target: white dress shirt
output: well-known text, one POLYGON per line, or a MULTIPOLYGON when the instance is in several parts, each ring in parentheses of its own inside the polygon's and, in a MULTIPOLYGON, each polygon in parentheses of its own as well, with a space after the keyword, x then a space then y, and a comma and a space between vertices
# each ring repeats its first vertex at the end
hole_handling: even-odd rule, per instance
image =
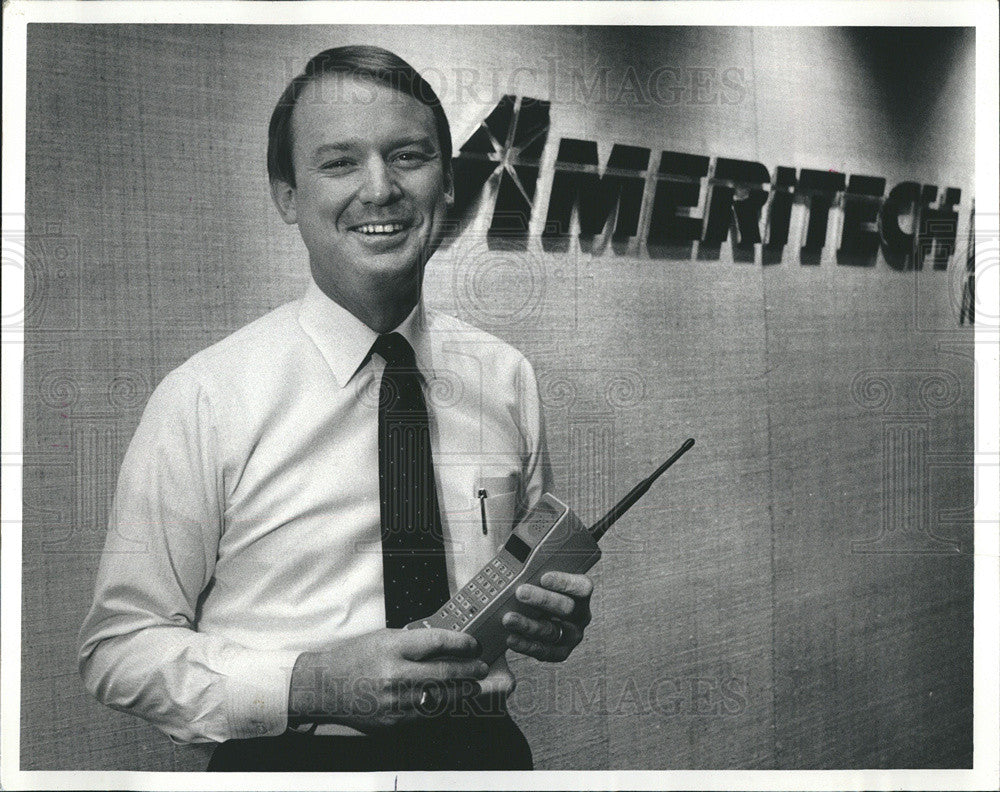
MULTIPOLYGON (((290 673, 299 654, 384 627, 377 427, 378 392, 384 361, 368 354, 377 334, 311 284, 303 298, 280 307, 191 358, 165 378, 151 396, 122 465, 92 607, 81 630, 80 666, 86 687, 105 705, 144 717, 179 742, 202 742, 281 734, 286 728, 290 673)), ((489 334, 419 304, 397 330, 411 342, 424 380, 451 591, 470 579, 505 540, 519 512, 549 488, 543 426, 534 372, 522 354, 489 334), (483 535, 478 490, 485 489, 488 533, 483 535)))

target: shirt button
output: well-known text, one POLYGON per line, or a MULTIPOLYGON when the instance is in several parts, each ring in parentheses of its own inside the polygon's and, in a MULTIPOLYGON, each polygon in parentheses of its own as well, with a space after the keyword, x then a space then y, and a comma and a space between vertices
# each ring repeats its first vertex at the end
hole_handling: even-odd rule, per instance
POLYGON ((262 723, 256 723, 255 728, 256 732, 261 735, 265 734, 268 728, 262 723))

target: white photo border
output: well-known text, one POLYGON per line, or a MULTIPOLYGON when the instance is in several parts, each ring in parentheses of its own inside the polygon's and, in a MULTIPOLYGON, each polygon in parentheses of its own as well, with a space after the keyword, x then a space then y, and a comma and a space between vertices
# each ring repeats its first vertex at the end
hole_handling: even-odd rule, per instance
MULTIPOLYGON (((1000 718, 1000 621, 997 596, 1000 587, 997 487, 976 475, 974 659, 974 768, 967 770, 734 771, 545 771, 498 773, 230 774, 106 771, 20 771, 21 479, 23 370, 23 337, 5 331, 2 345, 2 597, 0 601, 2 624, 0 785, 4 789, 276 790, 473 788, 478 789, 582 789, 900 790, 971 790, 1000 788, 998 737, 1000 718)), ((405 3, 406 17, 420 24, 475 25, 699 25, 754 26, 766 19, 769 26, 968 26, 976 28, 976 235, 997 230, 983 227, 987 217, 998 217, 998 6, 989 0, 845 0, 805 3, 776 0, 677 2, 456 2, 411 1, 405 3)), ((200 0, 170 2, 10 0, 3 13, 3 230, 25 215, 25 74, 27 25, 34 22, 196 24, 296 25, 401 24, 401 2, 247 2, 200 0)), ((975 462, 978 470, 996 468, 1000 455, 996 404, 1000 403, 997 329, 976 324, 975 462)), ((3 267, 4 293, 24 300, 20 273, 3 267)), ((977 256, 977 280, 996 286, 995 263, 977 256)), ((997 294, 977 294, 988 316, 999 316, 997 294)))

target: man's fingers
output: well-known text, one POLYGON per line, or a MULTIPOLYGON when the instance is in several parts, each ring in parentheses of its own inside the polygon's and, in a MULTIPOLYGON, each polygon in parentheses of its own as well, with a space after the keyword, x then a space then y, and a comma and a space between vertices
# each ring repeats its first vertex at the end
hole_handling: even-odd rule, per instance
POLYGON ((542 575, 540 582, 542 586, 575 598, 587 599, 592 595, 594 586, 592 581, 587 575, 573 574, 557 571, 549 571, 542 575))
POLYGON ((431 681, 411 685, 400 699, 404 707, 415 710, 420 714, 439 714, 447 709, 456 700, 480 695, 482 691, 481 683, 468 679, 461 680, 431 681))
POLYGON ((563 644, 546 644, 524 638, 515 634, 509 634, 507 638, 507 647, 515 651, 524 654, 544 662, 560 662, 568 658, 571 651, 570 647, 563 644))
POLYGON ((568 627, 557 624, 550 620, 539 620, 526 617, 519 613, 509 612, 503 616, 502 624, 509 630, 526 638, 552 644, 560 641, 565 637, 568 627))
POLYGON ((482 652, 477 640, 469 634, 440 628, 427 628, 400 631, 400 653, 406 659, 417 662, 438 656, 475 657, 482 652))
POLYGON ((530 584, 521 584, 516 591, 516 596, 519 601, 542 610, 559 617, 568 618, 573 612, 575 605, 575 600, 570 596, 552 591, 530 584))
POLYGON ((477 680, 485 678, 489 672, 489 667, 485 662, 478 660, 450 660, 442 659, 437 660, 412 663, 407 670, 406 677, 416 684, 463 680, 477 680))
POLYGON ((512 672, 505 666, 491 669, 489 675, 479 683, 482 693, 487 694, 498 694, 509 695, 513 693, 516 687, 516 680, 512 672))
POLYGON ((573 623, 585 627, 591 622, 590 599, 594 589, 593 581, 587 575, 566 573, 557 571, 551 571, 544 574, 540 579, 542 586, 567 595, 575 600, 575 606, 572 616, 573 623))

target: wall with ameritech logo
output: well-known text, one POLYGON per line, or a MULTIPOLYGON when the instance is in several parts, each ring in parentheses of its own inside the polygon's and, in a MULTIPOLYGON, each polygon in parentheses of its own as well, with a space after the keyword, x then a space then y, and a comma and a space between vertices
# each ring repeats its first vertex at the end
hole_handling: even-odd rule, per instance
POLYGON ((201 769, 204 750, 172 745, 151 727, 88 701, 75 675, 75 634, 87 606, 118 465, 152 387, 184 359, 277 305, 300 296, 309 277, 304 246, 270 206, 264 164, 267 119, 284 86, 315 53, 332 46, 370 41, 396 51, 424 73, 441 97, 452 125, 456 198, 446 240, 427 266, 425 300, 520 347, 534 365, 545 410, 556 493, 587 519, 597 517, 689 435, 698 443, 604 539, 587 638, 565 665, 512 662, 520 683, 510 708, 531 740, 538 768, 711 768, 958 767, 971 763, 973 298, 968 269, 974 196, 974 31, 962 29, 625 27, 241 26, 73 25, 29 29, 27 225, 38 271, 26 335, 24 593, 21 766, 43 769, 201 769))
MULTIPOLYGON (((614 143, 604 164, 599 162, 597 141, 564 138, 559 141, 540 238, 543 251, 566 252, 574 238, 584 250, 598 252, 611 239, 614 252, 689 259, 695 242, 702 257, 717 258, 723 243, 730 242, 736 260, 772 264, 796 259, 796 253, 784 258, 791 239, 800 239, 798 262, 817 266, 830 236, 830 210, 836 205, 834 236, 837 263, 873 267, 880 250, 886 264, 896 270, 920 269, 929 257, 935 269, 946 269, 955 249, 961 189, 907 181, 896 184, 886 193, 886 178, 778 165, 773 172, 759 162, 672 151, 660 151, 657 164, 649 148, 614 143), (790 236, 792 212, 800 206, 800 224, 790 236)), ((551 101, 506 95, 460 149, 454 160, 456 199, 450 219, 452 233, 461 233, 478 197, 493 176, 500 177, 486 238, 489 249, 527 249, 540 166, 550 127, 551 101)))

